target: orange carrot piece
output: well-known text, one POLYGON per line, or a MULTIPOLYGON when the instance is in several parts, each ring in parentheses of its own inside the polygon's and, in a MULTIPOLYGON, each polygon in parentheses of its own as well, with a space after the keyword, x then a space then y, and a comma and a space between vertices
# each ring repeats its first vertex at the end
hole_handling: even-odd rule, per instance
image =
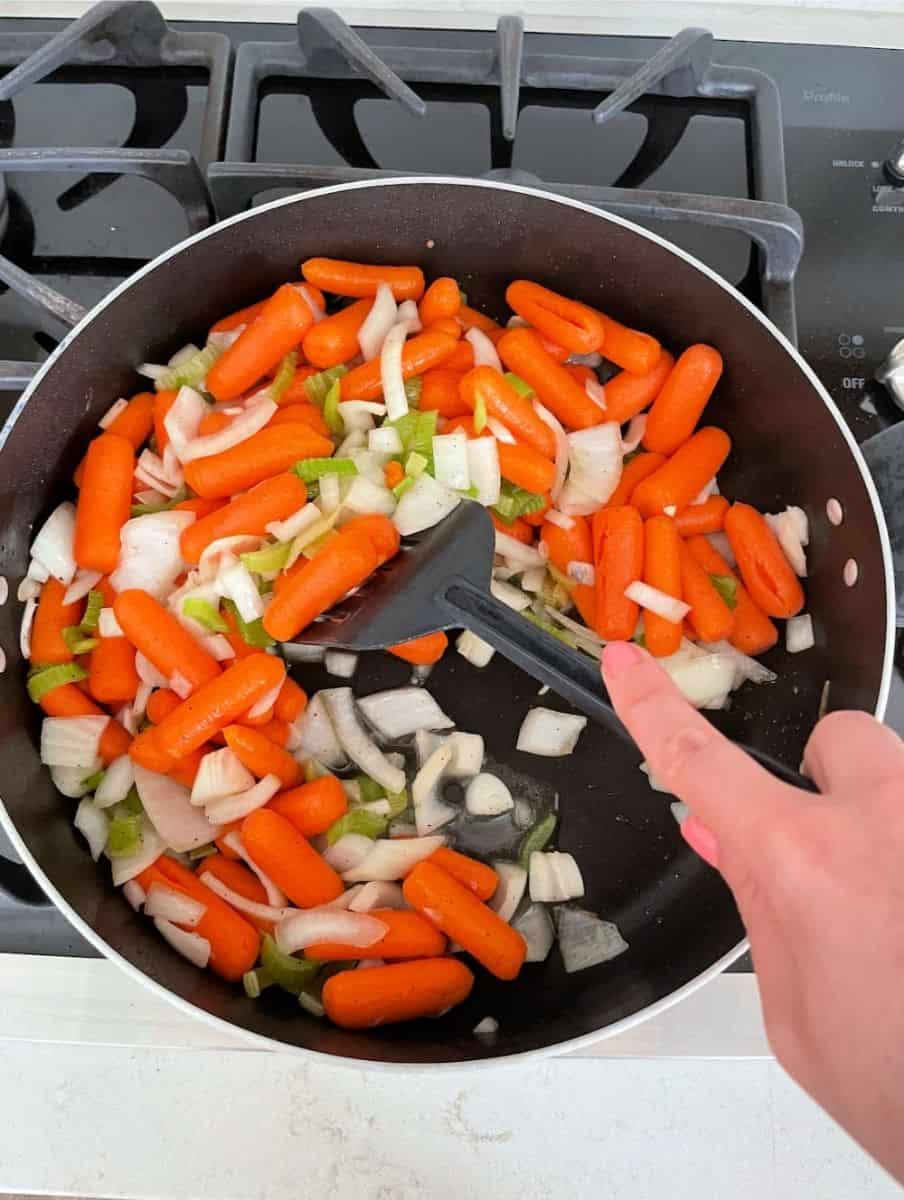
MULTIPOLYGON (((279 748, 285 749, 290 739, 290 728, 288 723, 277 718, 273 717, 263 725, 255 727, 258 733, 266 738, 279 748)), ((243 725, 246 722, 238 722, 243 725)))
POLYGON ((422 378, 422 389, 418 408, 423 411, 437 411, 439 415, 449 419, 468 414, 469 410, 460 393, 461 372, 451 370, 446 367, 439 367, 425 372, 422 378))
POLYGON ((555 459, 556 447, 555 436, 549 426, 538 416, 530 402, 513 388, 498 371, 487 365, 474 368, 460 380, 461 397, 469 410, 473 412, 482 399, 487 413, 500 421, 519 441, 532 447, 549 460, 555 459))
POLYGON ((548 559, 561 573, 566 573, 569 562, 594 562, 594 557, 590 526, 586 518, 575 515, 571 528, 565 529, 548 521, 544 523, 540 536, 541 545, 545 548, 548 559))
POLYGON ((125 637, 101 637, 90 656, 89 687, 92 696, 101 703, 115 703, 134 699, 140 683, 135 664, 135 649, 125 637))
POLYGON ((624 466, 620 480, 618 485, 604 507, 611 508, 620 507, 630 503, 634 490, 638 484, 659 469, 667 461, 663 455, 648 453, 640 453, 624 466))
POLYGON ((691 436, 721 376, 723 367, 722 358, 718 351, 706 344, 694 344, 682 353, 650 410, 643 440, 646 449, 669 456, 691 436))
POLYGON ((274 714, 275 718, 288 724, 294 723, 305 710, 308 703, 307 694, 295 680, 287 676, 277 697, 274 707, 274 714))
POLYGON ((731 449, 731 442, 727 434, 715 427, 705 427, 697 432, 673 454, 662 467, 637 485, 632 496, 632 502, 645 517, 661 514, 668 508, 674 508, 678 513, 686 508, 723 465, 731 449))
POLYGON ((778 641, 778 630, 768 616, 760 609, 723 556, 714 548, 705 536, 699 535, 690 537, 685 543, 690 553, 709 576, 726 576, 736 581, 735 607, 732 611, 733 627, 729 640, 736 648, 749 655, 755 656, 771 648, 778 641))
POLYGON ((373 305, 373 299, 365 298, 356 301, 311 327, 305 335, 301 345, 305 358, 320 371, 344 363, 360 354, 358 334, 373 305))
POLYGON ((497 978, 508 980, 516 978, 526 955, 526 945, 523 937, 476 897, 469 889, 435 863, 423 861, 416 865, 404 881, 403 890, 405 898, 411 906, 421 912, 451 939, 457 942, 497 978))
POLYGON ((195 689, 220 675, 219 664, 180 623, 173 614, 148 593, 139 589, 129 589, 118 594, 113 602, 114 613, 127 639, 137 649, 169 680, 178 673, 195 689))
POLYGON ((353 588, 357 587, 379 567, 397 552, 399 544, 398 531, 388 518, 374 516, 352 520, 312 559, 306 562, 296 575, 286 576, 284 585, 270 602, 263 619, 265 630, 278 641, 288 641, 353 588))
POLYGON ((492 867, 469 856, 444 846, 436 850, 427 861, 441 868, 476 895, 479 901, 488 901, 495 891, 498 883, 498 875, 492 867))
POLYGON ((287 473, 265 480, 211 514, 198 520, 183 531, 180 542, 183 558, 190 563, 197 563, 206 547, 215 540, 236 534, 265 535, 267 523, 284 520, 302 507, 307 502, 307 490, 304 484, 296 475, 287 473))
POLYGON ((258 779, 270 774, 276 775, 280 780, 282 787, 291 787, 298 783, 301 776, 300 764, 288 753, 275 744, 258 730, 243 725, 235 724, 226 727, 223 731, 227 744, 247 769, 258 779))
POLYGON ((710 576, 697 561, 686 545, 681 544, 681 565, 682 597, 691 607, 687 617, 692 629, 694 638, 709 643, 730 639, 734 628, 734 614, 715 587, 710 576))
POLYGON ((220 402, 236 399, 262 377, 288 353, 297 346, 313 323, 313 314, 310 306, 294 285, 284 284, 268 299, 257 316, 215 362, 208 373, 206 383, 208 391, 220 402))
MULTIPOLYGON (((441 331, 427 330, 407 340, 402 350, 402 376, 407 380, 443 363, 454 351, 458 343, 452 335, 441 331)), ((341 378, 340 387, 342 400, 376 400, 382 393, 382 382, 379 356, 354 368, 341 378)))
POLYGON ((299 365, 296 370, 288 386, 282 394, 277 397, 275 401, 280 408, 309 403, 309 397, 305 385, 307 379, 318 372, 316 368, 310 365, 299 365))
POLYGON ((71 662, 75 656, 62 638, 62 631, 69 626, 77 625, 82 617, 83 601, 67 604, 63 603, 67 588, 51 576, 42 586, 30 636, 30 661, 35 664, 59 664, 71 662))
POLYGON ((545 522, 546 514, 552 506, 549 492, 542 493, 545 505, 540 509, 532 513, 525 514, 523 518, 527 524, 535 528, 542 528, 545 522))
POLYGON ((419 300, 424 292, 425 282, 423 273, 420 268, 412 266, 389 266, 365 264, 319 257, 314 257, 303 262, 301 267, 304 278, 324 291, 335 294, 361 298, 375 296, 380 283, 388 283, 397 302, 411 299, 419 300))
POLYGON ((210 943, 210 967, 223 978, 232 981, 237 980, 254 965, 258 954, 260 941, 258 932, 243 915, 239 914, 206 886, 193 872, 171 858, 162 856, 137 878, 147 892, 154 881, 185 894, 205 905, 205 912, 193 930, 210 943))
POLYGON ((737 560, 739 572, 748 591, 757 605, 770 617, 791 618, 802 610, 805 600, 803 589, 772 531, 761 514, 748 504, 734 502, 725 517, 725 530, 737 560))
MULTIPOLYGON (((446 938, 432 924, 419 914, 410 910, 376 909, 367 914, 387 925, 387 932, 377 941, 365 949, 368 957, 396 960, 436 957, 443 954, 446 948, 446 938)), ((341 961, 362 957, 362 949, 347 944, 323 942, 313 944, 305 949, 304 954, 306 958, 324 961, 341 961)))
POLYGON ((204 437, 213 435, 220 432, 232 424, 233 418, 220 410, 212 410, 204 414, 199 424, 197 434, 204 437))
POLYGON ((497 445, 501 476, 527 491, 535 493, 547 493, 554 484, 556 477, 556 469, 553 463, 530 445, 511 444, 498 441, 497 445))
POLYGON ((210 333, 231 332, 240 326, 250 324, 259 316, 267 300, 262 300, 243 308, 221 319, 211 326, 210 333))
POLYGON ((329 434, 329 429, 323 417, 321 410, 311 403, 296 403, 280 407, 268 423, 268 428, 289 424, 301 423, 326 438, 329 434))
POLYGON ((457 342, 461 339, 463 332, 462 326, 458 319, 453 317, 447 317, 434 321, 424 329, 434 332, 444 332, 454 337, 457 342))
POLYGON ((530 525, 521 517, 516 518, 511 524, 506 524, 491 508, 490 516, 495 528, 527 546, 533 544, 534 534, 530 525))
POLYGON ((674 358, 668 351, 663 350, 654 368, 645 374, 634 374, 624 369, 605 384, 606 419, 623 423, 639 413, 653 403, 665 384, 674 366, 674 358))
POLYGON ((633 582, 642 578, 644 559, 644 530, 643 523, 636 509, 629 506, 613 509, 604 509, 595 514, 593 520, 593 537, 596 548, 596 572, 597 612, 596 631, 603 640, 628 640, 633 636, 639 615, 638 605, 625 596, 625 590, 633 582))
POLYGON ((635 375, 643 375, 651 371, 657 366, 662 350, 659 342, 650 335, 625 326, 601 312, 596 311, 604 326, 604 339, 602 351, 605 358, 635 375))
POLYGON ((322 997, 327 1017, 341 1028, 369 1030, 381 1025, 424 1017, 438 1016, 464 1001, 470 993, 474 979, 472 972, 455 958, 432 958, 358 970, 341 971, 329 978, 323 986, 322 997))
MULTIPOLYGON (((677 599, 682 600, 681 541, 673 521, 665 516, 656 516, 646 521, 644 528, 644 582, 677 599)), ((654 657, 665 657, 677 652, 680 647, 682 634, 682 623, 669 621, 648 609, 644 614, 644 635, 647 648, 654 657)))
POLYGON ((206 499, 226 498, 247 490, 264 481, 287 471, 299 460, 318 457, 330 457, 334 448, 332 442, 303 422, 293 422, 286 425, 266 427, 237 445, 223 452, 194 460, 185 466, 185 481, 191 489, 206 499))
POLYGON ((583 304, 542 286, 526 280, 515 280, 507 289, 506 298, 511 308, 542 335, 565 349, 570 354, 590 354, 598 351, 604 346, 605 330, 602 319, 594 310, 583 304))
POLYGON ((217 511, 224 506, 223 501, 194 497, 173 505, 173 511, 186 511, 193 512, 199 519, 217 511))
POLYGON ((463 303, 455 316, 464 332, 475 328, 486 334, 495 345, 506 331, 497 321, 485 314, 463 303))
POLYGON ((308 908, 331 902, 344 892, 344 882, 328 863, 315 851, 307 840, 290 821, 271 809, 261 808, 248 815, 242 823, 242 839, 250 859, 300 908, 308 908))
POLYGON ((674 520, 680 536, 685 538, 695 535, 722 531, 725 515, 729 508, 729 501, 722 495, 712 495, 704 503, 690 505, 678 512, 674 520))
POLYGON ((230 861, 241 862, 241 856, 230 846, 226 844, 226 840, 232 832, 241 833, 242 818, 221 827, 221 834, 213 840, 219 854, 230 861))
POLYGON ((475 367, 473 348, 467 340, 460 340, 454 350, 443 362, 443 368, 461 374, 467 373, 475 367))
POLYGON ((348 807, 347 796, 340 782, 335 776, 327 775, 279 794, 269 802, 268 807, 290 822, 299 833, 306 837, 313 837, 324 833, 346 813, 348 807))
POLYGON ((418 308, 419 316, 422 326, 427 327, 439 320, 456 317, 462 305, 461 294, 457 281, 450 277, 438 277, 425 291, 418 308))
MULTIPOLYGON (((63 717, 107 715, 102 708, 74 684, 64 684, 45 694, 40 703, 41 708, 47 716, 63 717)), ((101 736, 98 749, 99 755, 105 764, 128 752, 132 739, 123 726, 111 718, 101 736)))
POLYGON ((225 672, 200 687, 158 725, 140 735, 149 740, 160 755, 174 762, 198 748, 211 737, 241 716, 269 691, 281 684, 285 668, 278 659, 265 653, 257 652, 231 665, 225 672))
POLYGON ((154 437, 158 455, 162 456, 165 449, 169 442, 169 436, 166 430, 164 422, 167 414, 177 398, 178 391, 173 389, 166 389, 158 392, 155 396, 153 414, 154 437))
POLYGON ((527 328, 515 328, 505 333, 498 343, 497 350, 507 368, 522 378, 533 388, 540 400, 565 426, 575 429, 590 427, 609 419, 607 414, 591 399, 584 388, 544 348, 537 334, 527 328))
POLYGON ((150 436, 153 429, 153 418, 156 395, 150 392, 141 392, 131 398, 127 405, 107 427, 104 432, 125 438, 136 452, 150 436))
POLYGON ((127 439, 114 434, 104 433, 92 441, 86 454, 84 472, 76 512, 74 543, 74 557, 80 567, 109 574, 116 568, 120 552, 120 531, 130 516, 135 458, 134 448, 127 439))
POLYGON ((204 753, 203 749, 199 748, 180 759, 170 767, 168 772, 169 776, 186 788, 191 789, 199 770, 204 753))
POLYGON ((182 703, 180 697, 170 689, 161 688, 154 691, 149 698, 146 707, 146 715, 153 724, 158 724, 182 703))
MULTIPOLYGON (((197 876, 203 883, 206 875, 211 875, 244 898, 259 904, 268 904, 266 890, 256 876, 240 860, 228 858, 221 853, 214 853, 202 859, 196 870, 197 876)), ((274 923, 242 912, 244 918, 262 932, 272 932, 274 923)))
POLYGON ((440 631, 387 648, 390 653, 399 658, 415 665, 427 666, 432 665, 440 660, 448 647, 448 637, 444 632, 440 631))
POLYGON ((391 460, 384 466, 384 478, 387 487, 392 488, 396 487, 405 477, 404 467, 397 460, 391 460))

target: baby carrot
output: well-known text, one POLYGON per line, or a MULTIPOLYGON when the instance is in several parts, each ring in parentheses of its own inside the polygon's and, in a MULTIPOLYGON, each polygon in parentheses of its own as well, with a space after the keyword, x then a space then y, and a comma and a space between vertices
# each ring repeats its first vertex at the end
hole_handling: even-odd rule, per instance
POLYGON ((328 437, 329 429, 323 417, 321 410, 311 403, 296 403, 284 407, 280 407, 268 423, 268 428, 289 424, 301 423, 324 437, 328 437))
POLYGON ((241 861, 241 856, 230 846, 226 844, 226 840, 230 834, 234 832, 241 834, 242 818, 221 827, 221 834, 213 840, 220 855, 228 860, 237 862, 241 861))
POLYGON ((365 298, 356 301, 311 327, 305 335, 301 345, 305 358, 318 369, 322 370, 344 363, 360 354, 358 335, 360 328, 373 306, 373 299, 365 298))
POLYGON ((146 707, 146 715, 153 724, 158 724, 175 709, 179 707, 182 702, 178 695, 170 689, 161 688, 154 691, 149 698, 146 707))
POLYGON ((650 453, 640 453, 624 466, 619 483, 615 491, 607 502, 605 507, 610 508, 618 507, 630 503, 634 490, 638 484, 659 469, 667 461, 663 455, 650 453))
POLYGON ((359 518, 350 522, 312 559, 305 563, 296 575, 284 576, 285 582, 268 606, 263 619, 265 630, 278 641, 290 640, 349 591, 357 587, 397 551, 399 542, 397 531, 387 517, 359 518), (361 523, 362 519, 382 522, 382 535, 390 552, 382 553, 374 539, 361 523))
POLYGON ((456 338, 456 342, 462 337, 463 329, 461 324, 456 317, 445 317, 434 321, 425 327, 427 330, 447 333, 456 338))
POLYGON ((294 285, 284 284, 265 303, 257 316, 215 362, 208 373, 206 382, 207 390, 220 402, 236 399, 300 343, 305 333, 313 323, 312 309, 294 285))
POLYGON ((306 710, 308 698, 305 692, 295 680, 287 676, 277 697, 274 707, 274 715, 276 719, 291 724, 306 710))
POLYGON ((284 665, 277 658, 262 652, 257 652, 233 664, 224 672, 200 687, 158 725, 144 732, 141 737, 149 740, 162 757, 174 762, 199 747, 212 736, 240 717, 269 691, 279 686, 284 676, 284 665))
MULTIPOLYGON (((107 715, 102 708, 98 705, 75 684, 64 684, 46 693, 40 702, 40 706, 46 715, 54 717, 94 716, 107 715)), ((129 751, 132 738, 120 723, 111 718, 105 727, 99 742, 98 754, 106 764, 129 751)))
POLYGON ((109 574, 116 568, 120 551, 120 531, 130 515, 135 457, 134 448, 129 440, 114 434, 104 433, 92 441, 86 454, 84 472, 77 505, 74 540, 74 557, 80 567, 109 574))
MULTIPOLYGON (((367 914, 387 925, 387 931, 379 940, 367 948, 368 957, 396 960, 436 957, 444 953, 447 939, 432 924, 419 914, 410 910, 378 909, 367 914)), ((313 944, 305 949, 304 954, 306 958, 324 961, 338 961, 361 958, 362 948, 340 943, 323 942, 313 944)))
POLYGON ((317 369, 310 365, 306 364, 298 366, 288 386, 275 400, 278 406, 287 407, 299 404, 309 403, 309 399, 305 384, 308 378, 317 373, 317 369))
POLYGON ((267 301, 262 300, 243 308, 217 321, 210 329, 210 333, 231 332, 240 326, 249 324, 257 318, 267 301))
POLYGON ((724 518, 729 508, 729 501, 721 495, 713 495, 700 504, 692 504, 678 512, 674 519, 680 536, 686 538, 694 535, 711 533, 721 531, 724 524, 724 518))
POLYGON ((547 493, 555 482, 556 474, 555 465, 532 446, 505 443, 498 440, 497 445, 501 476, 517 486, 534 493, 547 493))
MULTIPOLYGON (((452 335, 444 332, 427 330, 407 340, 402 350, 402 374, 404 379, 409 379, 443 363, 454 351, 458 343, 452 335)), ((379 357, 355 367, 342 377, 340 385, 342 400, 376 400, 382 393, 382 383, 380 361, 379 357)))
POLYGON ((129 400, 127 405, 107 427, 104 432, 125 438, 136 451, 149 438, 153 428, 153 417, 156 394, 149 392, 143 392, 135 395, 129 400))
POLYGON ((66 628, 78 624, 81 618, 83 601, 67 604, 63 603, 67 587, 51 576, 42 586, 31 632, 30 645, 30 662, 37 664, 59 664, 71 662, 74 656, 62 637, 62 631, 66 628))
POLYGON ((644 375, 655 368, 662 353, 660 343, 651 335, 626 327, 598 310, 597 315, 603 323, 604 335, 602 350, 605 358, 633 374, 644 375))
POLYGON ((236 534, 265 535, 267 523, 284 520, 298 510, 307 502, 307 490, 304 484, 296 475, 287 473, 265 480, 211 514, 198 520, 183 531, 180 542, 183 558, 190 563, 197 563, 206 547, 215 540, 236 534))
POLYGON ((607 382, 605 386, 606 419, 623 423, 647 408, 656 398, 667 380, 674 365, 674 358, 668 351, 663 350, 655 366, 645 374, 636 374, 623 370, 607 382))
POLYGON ((446 367, 439 367, 425 372, 422 378, 422 388, 419 407, 422 411, 436 411, 445 418, 453 418, 467 414, 469 410, 461 396, 459 386, 462 376, 461 372, 451 370, 446 367))
POLYGON ((178 391, 173 389, 166 389, 158 392, 155 396, 153 414, 154 438, 158 455, 162 456, 169 442, 169 436, 166 430, 164 422, 167 414, 177 398, 178 391))
POLYGON ((261 808, 248 815, 242 823, 242 841, 251 860, 300 908, 308 908, 333 901, 344 892, 343 880, 286 818, 269 809, 261 808))
POLYGON ((283 787, 291 787, 298 783, 301 773, 300 765, 291 755, 276 745, 258 730, 241 725, 235 724, 226 727, 223 731, 227 744, 247 769, 258 779, 270 774, 278 776, 283 787))
POLYGON ((168 769, 169 776, 186 788, 191 789, 201 765, 201 761, 204 755, 203 750, 199 748, 180 759, 168 769))
POLYGON ((571 376, 583 387, 587 381, 598 382, 598 378, 596 372, 584 364, 577 363, 571 364, 565 363, 566 369, 571 376))
POLYGON ((698 535, 690 537, 685 544, 692 556, 709 576, 726 577, 735 581, 735 606, 732 611, 733 627, 729 640, 736 648, 749 655, 755 656, 771 648, 778 640, 778 630, 767 615, 760 609, 723 556, 714 548, 705 536, 698 535))
POLYGON ((476 895, 479 900, 486 901, 493 895, 498 883, 498 876, 494 869, 487 864, 444 846, 436 850, 427 861, 431 862, 441 868, 476 895))
POLYGON ((256 727, 258 733, 266 738, 279 748, 285 749, 290 739, 290 728, 288 723, 273 717, 266 723, 256 727))
POLYGON ((448 639, 445 633, 440 631, 388 648, 390 653, 399 658, 415 665, 429 666, 434 664, 440 660, 448 647, 448 639))
MULTIPOLYGON (((646 520, 644 527, 644 581, 659 590, 680 600, 682 596, 681 540, 673 522, 667 516, 657 516, 646 520)), ((644 632, 647 649, 655 657, 665 657, 677 652, 680 647, 682 634, 682 623, 669 621, 651 611, 644 611, 644 632)))
POLYGON ((403 884, 404 897, 412 907, 420 911, 445 934, 459 944, 497 978, 511 980, 518 975, 526 954, 526 945, 523 937, 476 897, 474 893, 435 863, 422 861, 410 872, 403 884))
POLYGON ((419 317, 423 326, 427 327, 439 320, 447 318, 454 318, 459 311, 462 303, 460 290, 455 279, 450 277, 438 277, 426 290, 418 307, 419 317))
POLYGON ((118 594, 113 602, 114 613, 127 639, 169 680, 178 672, 194 689, 220 675, 220 668, 217 662, 181 624, 173 614, 148 593, 139 589, 129 589, 118 594))
POLYGON ((731 638, 734 626, 734 617, 732 611, 714 585, 710 576, 697 561, 686 545, 681 543, 681 565, 682 597, 691 607, 687 617, 695 638, 707 643, 715 642, 731 638))
POLYGON ((600 350, 604 344, 605 332, 603 322, 599 315, 589 307, 549 289, 526 280, 516 280, 507 287, 506 299, 512 309, 544 336, 573 354, 590 354, 600 350))
POLYGON ((468 409, 473 412, 482 400, 487 414, 499 420, 520 441, 532 447, 550 460, 555 458, 556 448, 555 436, 550 428, 537 414, 529 400, 515 390, 499 372, 488 366, 475 367, 460 380, 460 394, 468 409))
POLYGON ((306 837, 312 837, 326 832, 347 810, 347 797, 342 785, 335 776, 327 775, 282 793, 272 799, 268 805, 271 810, 288 820, 299 833, 306 837))
POLYGON ((651 408, 642 442, 647 449, 669 456, 690 437, 722 373, 722 358, 718 351, 706 344, 695 344, 682 353, 651 408))
POLYGON ((730 438, 720 428, 706 427, 697 432, 672 455, 662 467, 637 485, 632 496, 632 502, 645 518, 663 512, 667 508, 673 508, 678 512, 686 508, 700 491, 719 470, 728 456, 731 446, 730 438))
POLYGON ((391 460, 384 466, 384 478, 387 487, 392 488, 396 487, 405 477, 405 471, 401 464, 395 460, 391 460))
POLYGON ((507 368, 525 380, 534 390, 542 403, 567 427, 578 429, 596 425, 609 418, 589 396, 586 391, 544 348, 537 334, 526 328, 517 328, 508 331, 499 341, 497 350, 507 368))
POLYGON ((527 546, 533 544, 534 536, 531 526, 521 517, 516 518, 511 524, 506 524, 491 508, 490 516, 494 526, 497 530, 510 536, 527 546))
POLYGON ((92 696, 101 703, 123 702, 134 698, 140 682, 135 665, 135 649, 125 637, 101 637, 90 656, 89 687, 92 696))
POLYGON ((597 633, 604 640, 628 640, 634 635, 639 613, 638 605, 627 598, 624 593, 631 583, 642 578, 644 559, 644 530, 643 523, 636 509, 628 506, 615 509, 603 509, 596 513, 593 520, 593 536, 596 552, 597 633))
POLYGON ((760 513, 752 506, 742 503, 734 503, 725 516, 725 531, 728 536, 737 561, 740 574, 752 598, 765 613, 772 617, 789 618, 800 612, 804 604, 804 593, 798 578, 791 567, 774 534, 760 513))
POLYGON ((192 512, 199 518, 206 516, 217 511, 224 506, 222 501, 197 497, 193 497, 173 505, 173 511, 187 511, 192 512))
POLYGON ((443 362, 443 368, 462 374, 474 369, 474 359, 473 348, 467 340, 460 340, 454 350, 443 362))
POLYGON ((308 458, 329 457, 333 451, 333 443, 301 421, 284 425, 266 427, 237 445, 220 453, 197 459, 185 466, 185 481, 190 488, 204 498, 225 498, 247 490, 262 482, 290 469, 297 461, 308 458))
POLYGON ((210 968, 227 980, 237 980, 255 964, 259 949, 259 934, 246 918, 238 913, 213 892, 190 870, 167 856, 162 856, 139 876, 139 881, 147 892, 154 882, 183 893, 205 905, 205 912, 193 930, 210 943, 210 968))
POLYGON ((389 266, 365 264, 319 257, 314 257, 301 264, 302 273, 305 279, 325 292, 354 297, 371 297, 375 295, 380 283, 388 283, 397 302, 410 299, 418 300, 424 293, 425 282, 423 273, 420 268, 412 266, 389 266))
POLYGON ((492 318, 463 303, 457 312, 456 317, 462 329, 466 331, 475 328, 486 334, 495 344, 506 331, 492 318))
MULTIPOLYGON (((196 871, 197 876, 203 883, 206 875, 211 875, 244 898, 256 903, 267 904, 267 893, 260 881, 242 862, 225 857, 222 853, 214 853, 202 859, 196 871)), ((271 932, 274 923, 243 913, 243 917, 258 929, 264 932, 271 932)))
POLYGON ((559 571, 566 574, 569 562, 594 562, 594 557, 590 526, 586 518, 580 516, 572 517, 573 523, 570 528, 564 529, 548 521, 544 523, 540 536, 540 544, 545 548, 548 559, 559 571))
POLYGON ((472 972, 455 958, 433 958, 392 964, 360 970, 341 971, 329 978, 323 986, 322 999, 327 1016, 338 1026, 348 1029, 370 1029, 381 1025, 424 1017, 438 1016, 464 1001, 470 993, 474 979, 472 972))

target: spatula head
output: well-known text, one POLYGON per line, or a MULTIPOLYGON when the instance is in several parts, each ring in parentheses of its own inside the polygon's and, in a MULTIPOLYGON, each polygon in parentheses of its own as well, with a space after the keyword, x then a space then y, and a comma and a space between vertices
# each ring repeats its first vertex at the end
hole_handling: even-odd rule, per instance
POLYGON ((480 589, 489 590, 494 554, 494 527, 486 509, 475 502, 463 501, 449 516, 429 530, 403 542, 400 552, 358 590, 338 603, 329 612, 301 632, 294 642, 286 644, 287 657, 292 658, 292 644, 362 650, 383 649, 451 626, 448 613, 439 600, 450 583, 461 579, 480 589))

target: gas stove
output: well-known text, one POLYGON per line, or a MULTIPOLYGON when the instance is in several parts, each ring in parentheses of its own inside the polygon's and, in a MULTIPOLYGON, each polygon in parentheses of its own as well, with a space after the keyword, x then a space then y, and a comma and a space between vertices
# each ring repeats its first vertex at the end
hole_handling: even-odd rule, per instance
MULTIPOLYGON (((498 178, 533 184, 617 212, 666 236, 704 261, 759 304, 813 366, 861 443, 898 422, 901 412, 874 376, 904 332, 897 278, 904 265, 903 51, 715 40, 703 29, 685 29, 668 42, 654 38, 524 33, 519 17, 502 17, 495 32, 350 28, 329 9, 303 9, 296 25, 166 23, 150 0, 101 3, 76 21, 0 19, 0 411, 4 416, 38 365, 86 310, 142 264, 197 229, 263 201, 323 184, 407 174, 445 174, 498 178)), ((0 952, 94 955, 24 874, 0 858, 0 952)), ((899 643, 887 721, 904 733, 904 657, 899 643)))

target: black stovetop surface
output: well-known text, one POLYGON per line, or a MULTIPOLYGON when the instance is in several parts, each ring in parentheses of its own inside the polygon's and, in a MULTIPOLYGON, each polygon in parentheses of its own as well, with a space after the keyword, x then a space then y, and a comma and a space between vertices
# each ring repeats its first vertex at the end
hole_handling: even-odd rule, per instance
MULTIPOLYGON (((835 399, 860 442, 900 415, 871 376, 904 329, 904 307, 899 282, 904 270, 904 207, 881 209, 875 205, 875 190, 886 183, 881 164, 904 130, 904 51, 716 41, 712 61, 730 67, 756 68, 772 78, 781 96, 788 202, 803 218, 806 246, 796 279, 799 348, 835 399)), ((641 182, 645 188, 755 198, 759 195, 752 159, 757 130, 745 103, 723 99, 706 102, 647 96, 605 126, 593 126, 588 111, 601 99, 522 86, 517 138, 511 146, 499 145, 482 89, 415 84, 428 103, 427 117, 415 119, 365 84, 354 106, 356 129, 350 130, 322 87, 304 90, 275 78, 262 91, 254 138, 255 158, 265 162, 371 166, 400 171, 481 175, 502 163, 551 183, 613 185, 641 182), (675 148, 651 169, 637 153, 657 121, 670 131, 675 148)), ((139 265, 187 235, 186 219, 176 199, 146 180, 125 176, 103 179, 44 173, 9 173, 9 223, 0 251, 73 299, 90 306, 139 265)), ((134 144, 198 151, 205 109, 206 79, 196 71, 111 69, 103 75, 66 67, 0 106, 0 147, 111 146, 134 144)), ((0 894, 0 952, 94 954, 51 906, 25 906, 0 894)), ((755 296, 751 242, 739 232, 649 223, 755 296)), ((0 292, 0 359, 34 361, 47 355, 66 330, 4 288, 0 292)), ((664 43, 656 39, 529 34, 525 46, 545 53, 645 60, 664 43)), ((483 47, 493 35, 456 32, 370 30, 371 45, 483 47)), ((237 49, 245 42, 288 43, 296 38, 295 26, 212 24, 203 28, 226 34, 237 49)), ((60 21, 0 19, 0 52, 7 34, 52 33, 64 25, 60 21)), ((899 667, 887 717, 890 725, 904 732, 904 680, 899 667)), ((15 396, 0 394, 1 417, 15 396)), ((198 30, 198 24, 176 24, 175 29, 198 30)))

